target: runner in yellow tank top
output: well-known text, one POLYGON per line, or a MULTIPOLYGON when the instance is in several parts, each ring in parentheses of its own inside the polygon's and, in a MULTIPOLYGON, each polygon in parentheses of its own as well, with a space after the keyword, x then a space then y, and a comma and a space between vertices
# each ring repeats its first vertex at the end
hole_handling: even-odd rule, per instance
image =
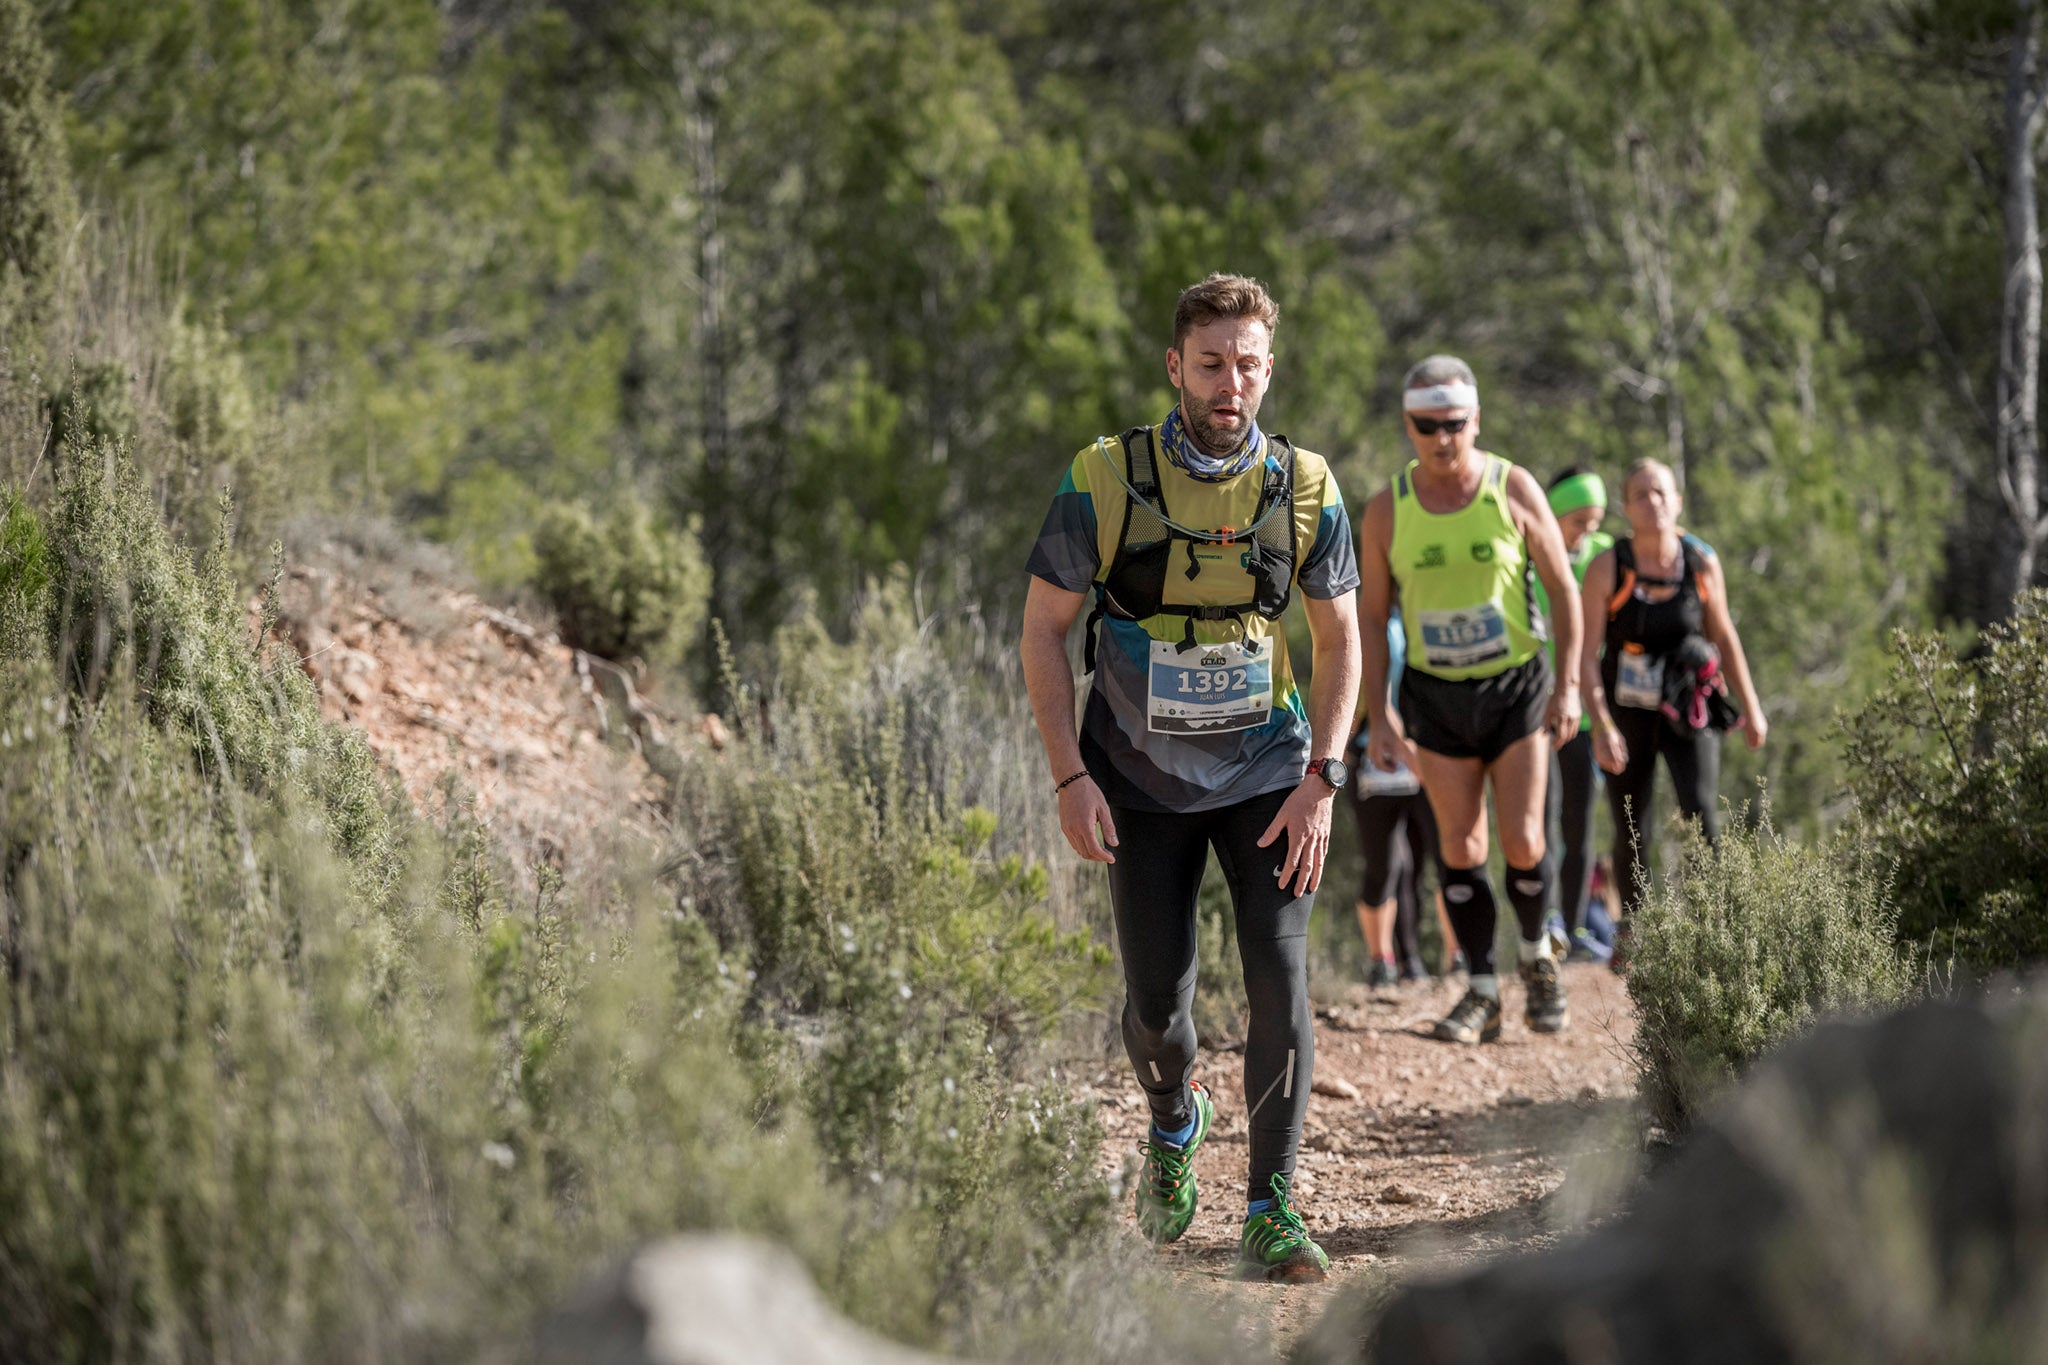
POLYGON ((1492 952, 1498 911, 1487 869, 1486 787, 1490 782, 1519 936, 1526 1022, 1535 1031, 1562 1030, 1569 1018, 1562 982, 1542 924, 1549 890, 1543 818, 1550 753, 1578 732, 1581 708, 1577 676, 1581 623, 1575 583, 1555 517, 1534 477, 1477 446, 1480 407, 1472 370, 1453 356, 1432 356, 1411 369, 1403 385, 1404 426, 1417 458, 1363 510, 1359 538, 1364 704, 1373 709, 1368 763, 1387 771, 1411 753, 1438 824, 1445 902, 1470 972, 1468 991, 1436 1029, 1438 1038, 1470 1044, 1498 1038, 1502 1011, 1492 952), (1397 709, 1387 701, 1386 622, 1397 603, 1409 634, 1397 709), (1569 661, 1554 680, 1544 641, 1545 619, 1532 607, 1533 573, 1549 592, 1558 658, 1569 661))

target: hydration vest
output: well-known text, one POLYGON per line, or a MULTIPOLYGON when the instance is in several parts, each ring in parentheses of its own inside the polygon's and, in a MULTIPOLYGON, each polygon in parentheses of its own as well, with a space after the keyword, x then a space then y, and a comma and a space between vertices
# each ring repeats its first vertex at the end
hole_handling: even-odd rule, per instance
POLYGON ((1102 442, 1097 446, 1125 484, 1127 500, 1117 548, 1107 576, 1096 585, 1097 600, 1087 622, 1083 665, 1088 673, 1095 669, 1097 630, 1103 616, 1136 622, 1160 615, 1177 615, 1186 619, 1181 651, 1196 648, 1194 621, 1240 620, 1251 614, 1278 621, 1290 601, 1297 558, 1293 510, 1295 454, 1285 436, 1269 435, 1259 502, 1250 524, 1241 530, 1204 530, 1181 525, 1170 517, 1160 484, 1152 429, 1141 425, 1120 435, 1127 472, 1116 468, 1102 442), (1250 601, 1224 605, 1171 605, 1164 600, 1168 572, 1173 568, 1175 542, 1186 543, 1184 576, 1192 581, 1202 572, 1195 546, 1249 543, 1247 567, 1253 581, 1250 601))

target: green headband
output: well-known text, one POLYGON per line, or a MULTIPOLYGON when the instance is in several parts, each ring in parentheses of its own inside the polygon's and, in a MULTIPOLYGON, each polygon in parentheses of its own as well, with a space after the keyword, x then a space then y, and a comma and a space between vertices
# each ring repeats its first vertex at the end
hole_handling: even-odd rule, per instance
POLYGON ((1548 500, 1553 513, 1559 516, 1588 507, 1598 507, 1605 511, 1607 504, 1607 497, 1603 481, 1597 473, 1583 473, 1562 481, 1549 491, 1548 500))

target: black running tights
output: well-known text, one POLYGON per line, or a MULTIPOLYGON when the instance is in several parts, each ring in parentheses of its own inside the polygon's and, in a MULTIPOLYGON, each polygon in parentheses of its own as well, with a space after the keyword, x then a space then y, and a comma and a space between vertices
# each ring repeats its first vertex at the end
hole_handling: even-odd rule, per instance
POLYGON ((1263 850, 1256 844, 1290 793, 1284 789, 1213 811, 1183 814, 1112 810, 1119 839, 1109 879, 1127 993, 1122 1019, 1123 1039, 1157 1127, 1171 1132, 1193 1117, 1188 1083, 1197 1045, 1190 1011, 1196 984, 1196 912, 1199 887, 1212 847, 1231 894, 1249 1009, 1243 1077, 1250 1143, 1249 1197, 1266 1197, 1272 1174, 1293 1174, 1313 1071, 1313 1036, 1306 970, 1306 937, 1313 895, 1295 896, 1276 881, 1275 872, 1285 859, 1284 834, 1263 850))
POLYGON ((1584 927, 1593 869, 1593 820, 1596 801, 1595 766, 1591 730, 1583 730, 1553 756, 1547 799, 1547 855, 1557 860, 1557 905, 1569 933, 1584 927))
POLYGON ((1672 779, 1678 808, 1683 815, 1698 822, 1710 846, 1719 840, 1719 813, 1716 801, 1721 733, 1708 729, 1681 736, 1658 712, 1618 706, 1614 715, 1627 748, 1628 762, 1622 774, 1607 776, 1607 788, 1614 825, 1614 859, 1617 891, 1623 915, 1638 909, 1648 882, 1648 864, 1655 830, 1653 796, 1656 767, 1660 755, 1672 779))

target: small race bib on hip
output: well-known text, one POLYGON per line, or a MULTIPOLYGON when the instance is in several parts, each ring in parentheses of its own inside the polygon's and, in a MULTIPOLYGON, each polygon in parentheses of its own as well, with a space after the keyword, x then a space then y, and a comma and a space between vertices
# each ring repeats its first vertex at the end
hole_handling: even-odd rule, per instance
POLYGON ((1419 779, 1405 764, 1398 764, 1393 771, 1383 771, 1374 766, 1367 757, 1361 755, 1361 762, 1355 771, 1354 788, 1359 798, 1413 796, 1421 791, 1419 779))
POLYGON ((1418 612, 1417 618, 1425 667, 1442 669, 1475 667, 1507 656, 1509 652, 1506 622, 1498 603, 1488 602, 1465 608, 1418 612))
POLYGON ((1637 709, 1656 710, 1661 706, 1663 695, 1663 658, 1624 652, 1618 662, 1614 700, 1617 705, 1637 709))
POLYGON ((1196 646, 1183 652, 1177 643, 1153 640, 1151 648, 1147 729, 1156 733, 1194 734, 1249 729, 1266 723, 1273 705, 1271 649, 1255 641, 1196 646))

